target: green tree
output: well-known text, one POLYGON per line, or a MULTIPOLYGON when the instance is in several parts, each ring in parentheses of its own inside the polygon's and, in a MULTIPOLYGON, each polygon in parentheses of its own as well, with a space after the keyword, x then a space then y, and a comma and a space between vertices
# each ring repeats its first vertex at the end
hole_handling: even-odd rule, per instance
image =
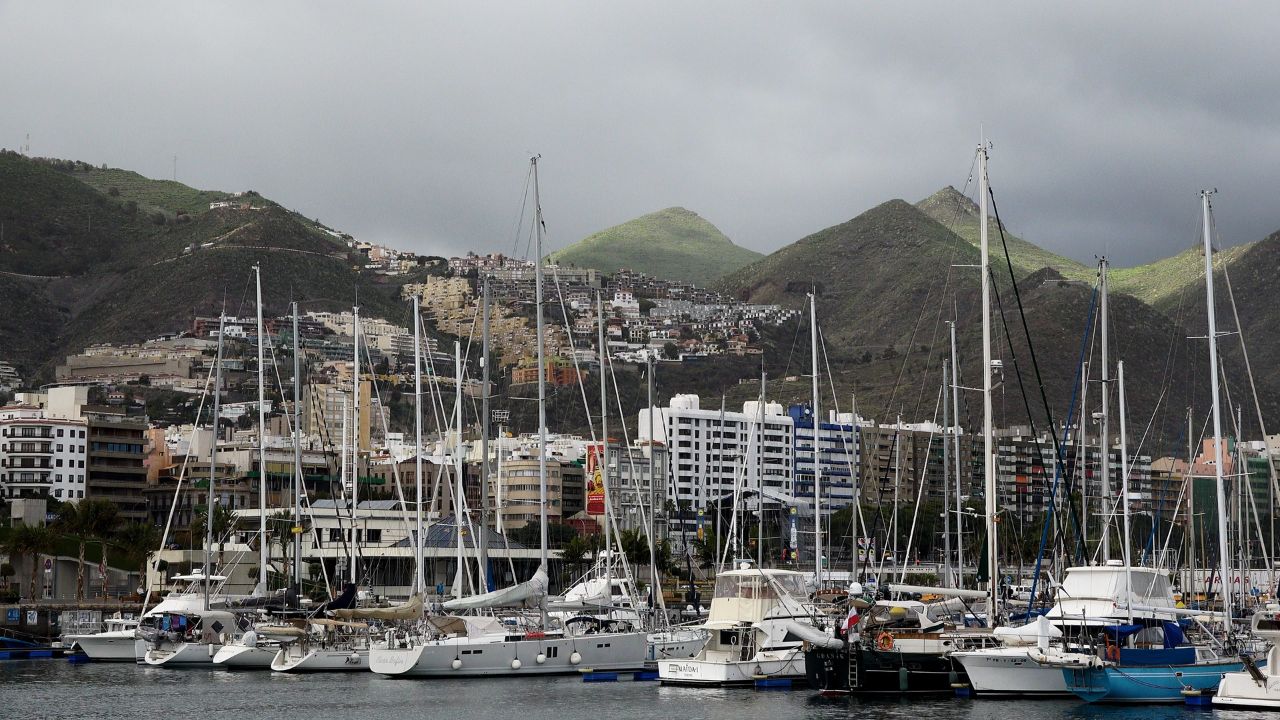
MULTIPOLYGON (((236 517, 233 512, 222 504, 218 504, 214 507, 213 530, 213 539, 216 544, 219 555, 217 562, 221 565, 221 550, 226 537, 235 529, 236 517)), ((194 549, 198 538, 202 548, 204 547, 203 540, 206 534, 207 506, 197 506, 190 528, 192 549, 194 549)))
POLYGON ((122 526, 115 535, 115 545, 131 555, 135 553, 139 563, 138 568, 141 582, 145 586, 147 579, 147 562, 151 551, 158 550, 161 538, 160 528, 148 522, 136 521, 122 526))
POLYGON ((584 561, 591 552, 591 543, 581 536, 576 536, 564 543, 561 549, 563 560, 568 566, 573 568, 574 577, 582 577, 584 561))
POLYGON ((679 350, 674 342, 669 341, 664 344, 663 349, 664 357, 670 360, 676 360, 679 356, 679 350))
POLYGON ((76 597, 77 601, 83 600, 85 595, 85 553, 87 544, 92 541, 103 542, 103 550, 102 563, 106 565, 106 541, 116 532, 118 513, 116 506, 108 501, 99 499, 85 499, 73 504, 67 503, 60 510, 54 527, 60 533, 77 541, 78 547, 78 556, 76 597))
POLYGON ((4 544, 5 552, 12 557, 28 557, 30 561, 30 571, 29 598, 33 600, 39 597, 38 578, 40 555, 53 552, 57 536, 48 527, 23 524, 12 528, 4 544))

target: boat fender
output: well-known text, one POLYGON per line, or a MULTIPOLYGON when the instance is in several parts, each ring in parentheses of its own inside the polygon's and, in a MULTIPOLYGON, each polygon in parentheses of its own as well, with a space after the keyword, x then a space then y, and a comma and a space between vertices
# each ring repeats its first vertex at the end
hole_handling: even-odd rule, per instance
POLYGON ((452 670, 457 670, 461 668, 463 663, 460 659, 455 657, 451 663, 452 670))
POLYGON ((905 667, 900 667, 898 670, 899 690, 905 693, 909 688, 909 681, 910 671, 905 667))
POLYGON ((535 659, 536 663, 540 665, 545 663, 547 656, 543 653, 539 653, 535 659))
POLYGON ((894 649, 894 638, 889 632, 880 632, 876 638, 876 648, 881 651, 888 651, 894 649))
POLYGON ((571 653, 569 660, 572 665, 578 665, 581 661, 582 657, 580 653, 576 652, 571 653))
POLYGON ((511 669, 517 670, 521 668, 523 663, 517 658, 512 660, 511 665, 511 669))

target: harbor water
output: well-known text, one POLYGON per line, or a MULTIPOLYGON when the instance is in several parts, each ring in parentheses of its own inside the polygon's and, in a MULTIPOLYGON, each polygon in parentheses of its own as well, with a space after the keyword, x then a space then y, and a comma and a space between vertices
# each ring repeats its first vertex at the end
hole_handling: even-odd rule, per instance
POLYGON ((177 670, 117 664, 72 664, 61 660, 0 661, 0 717, 27 720, 85 718, 133 720, 186 718, 272 720, 278 718, 315 718, 396 720, 430 718, 480 720, 649 720, 675 718, 682 720, 808 720, 856 718, 863 720, 1054 720, 1077 718, 1116 720, 1161 720, 1215 717, 1241 719, 1275 717, 1266 713, 1194 710, 1180 705, 1147 707, 1099 706, 1068 700, 1044 701, 898 698, 882 700, 825 700, 809 690, 698 689, 661 686, 655 682, 584 683, 579 677, 512 679, 419 680, 391 679, 368 673, 290 675, 259 671, 177 670))

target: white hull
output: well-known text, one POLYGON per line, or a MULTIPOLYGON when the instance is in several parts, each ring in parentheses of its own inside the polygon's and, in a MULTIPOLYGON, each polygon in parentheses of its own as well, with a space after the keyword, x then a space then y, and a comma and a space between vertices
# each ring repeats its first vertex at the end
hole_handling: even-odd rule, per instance
POLYGON ((599 671, 639 670, 643 668, 648 648, 645 633, 618 633, 535 639, 508 640, 504 639, 486 640, 450 639, 433 641, 407 648, 375 648, 369 653, 370 670, 384 675, 422 677, 522 676, 533 675, 572 674, 590 670, 599 671))
POLYGON ((161 649, 148 649, 143 657, 143 661, 148 665, 169 667, 182 666, 213 666, 213 657, 222 646, 199 643, 188 643, 170 644, 166 643, 161 649))
POLYGON ((1223 673, 1217 692, 1212 696, 1212 704, 1216 707, 1231 707, 1280 709, 1280 676, 1264 675, 1265 683, 1261 688, 1247 672, 1223 673))
POLYGON ((658 661, 659 680, 664 684, 711 686, 740 685, 751 684, 758 678, 804 680, 805 676, 804 655, 800 647, 785 651, 762 653, 747 661, 681 659, 658 661))
POLYGON ((253 668, 264 669, 270 667, 279 647, 275 645, 261 646, 249 646, 237 644, 229 644, 221 647, 214 655, 212 662, 215 666, 248 669, 253 668))
POLYGON ((278 672, 321 672, 366 671, 370 668, 369 649, 354 650, 348 649, 312 649, 302 652, 281 648, 275 655, 270 664, 271 669, 278 672))
POLYGON ((650 635, 648 639, 648 660, 652 661, 691 658, 696 657, 706 643, 706 635, 701 631, 674 631, 667 633, 658 633, 650 635))
POLYGON ((91 659, 97 661, 136 661, 135 648, 136 632, 132 630, 80 635, 68 635, 63 638, 63 642, 74 650, 78 649, 91 659))
POLYGON ((973 652, 953 652, 952 657, 960 662, 964 669, 974 692, 981 695, 1038 696, 1073 696, 1072 692, 1067 688, 1062 669, 1074 657, 1084 658, 1073 653, 1054 655, 1053 659, 1063 664, 1047 664, 1038 660, 1044 656, 1038 648, 1016 647, 1006 647, 973 652))

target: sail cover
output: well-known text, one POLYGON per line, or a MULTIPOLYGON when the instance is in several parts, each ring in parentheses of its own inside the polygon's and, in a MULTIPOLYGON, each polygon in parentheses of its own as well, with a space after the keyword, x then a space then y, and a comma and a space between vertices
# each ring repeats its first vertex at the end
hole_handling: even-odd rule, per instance
POLYGON ((334 610, 333 615, 338 618, 346 620, 363 619, 390 620, 417 620, 423 616, 424 604, 421 595, 413 595, 406 603, 384 608, 355 608, 334 610))
POLYGON ((473 596, 449 600, 443 604, 444 609, 452 611, 498 607, 514 607, 524 605, 529 600, 545 596, 548 588, 548 577, 545 566, 540 565, 531 579, 511 587, 473 596))

